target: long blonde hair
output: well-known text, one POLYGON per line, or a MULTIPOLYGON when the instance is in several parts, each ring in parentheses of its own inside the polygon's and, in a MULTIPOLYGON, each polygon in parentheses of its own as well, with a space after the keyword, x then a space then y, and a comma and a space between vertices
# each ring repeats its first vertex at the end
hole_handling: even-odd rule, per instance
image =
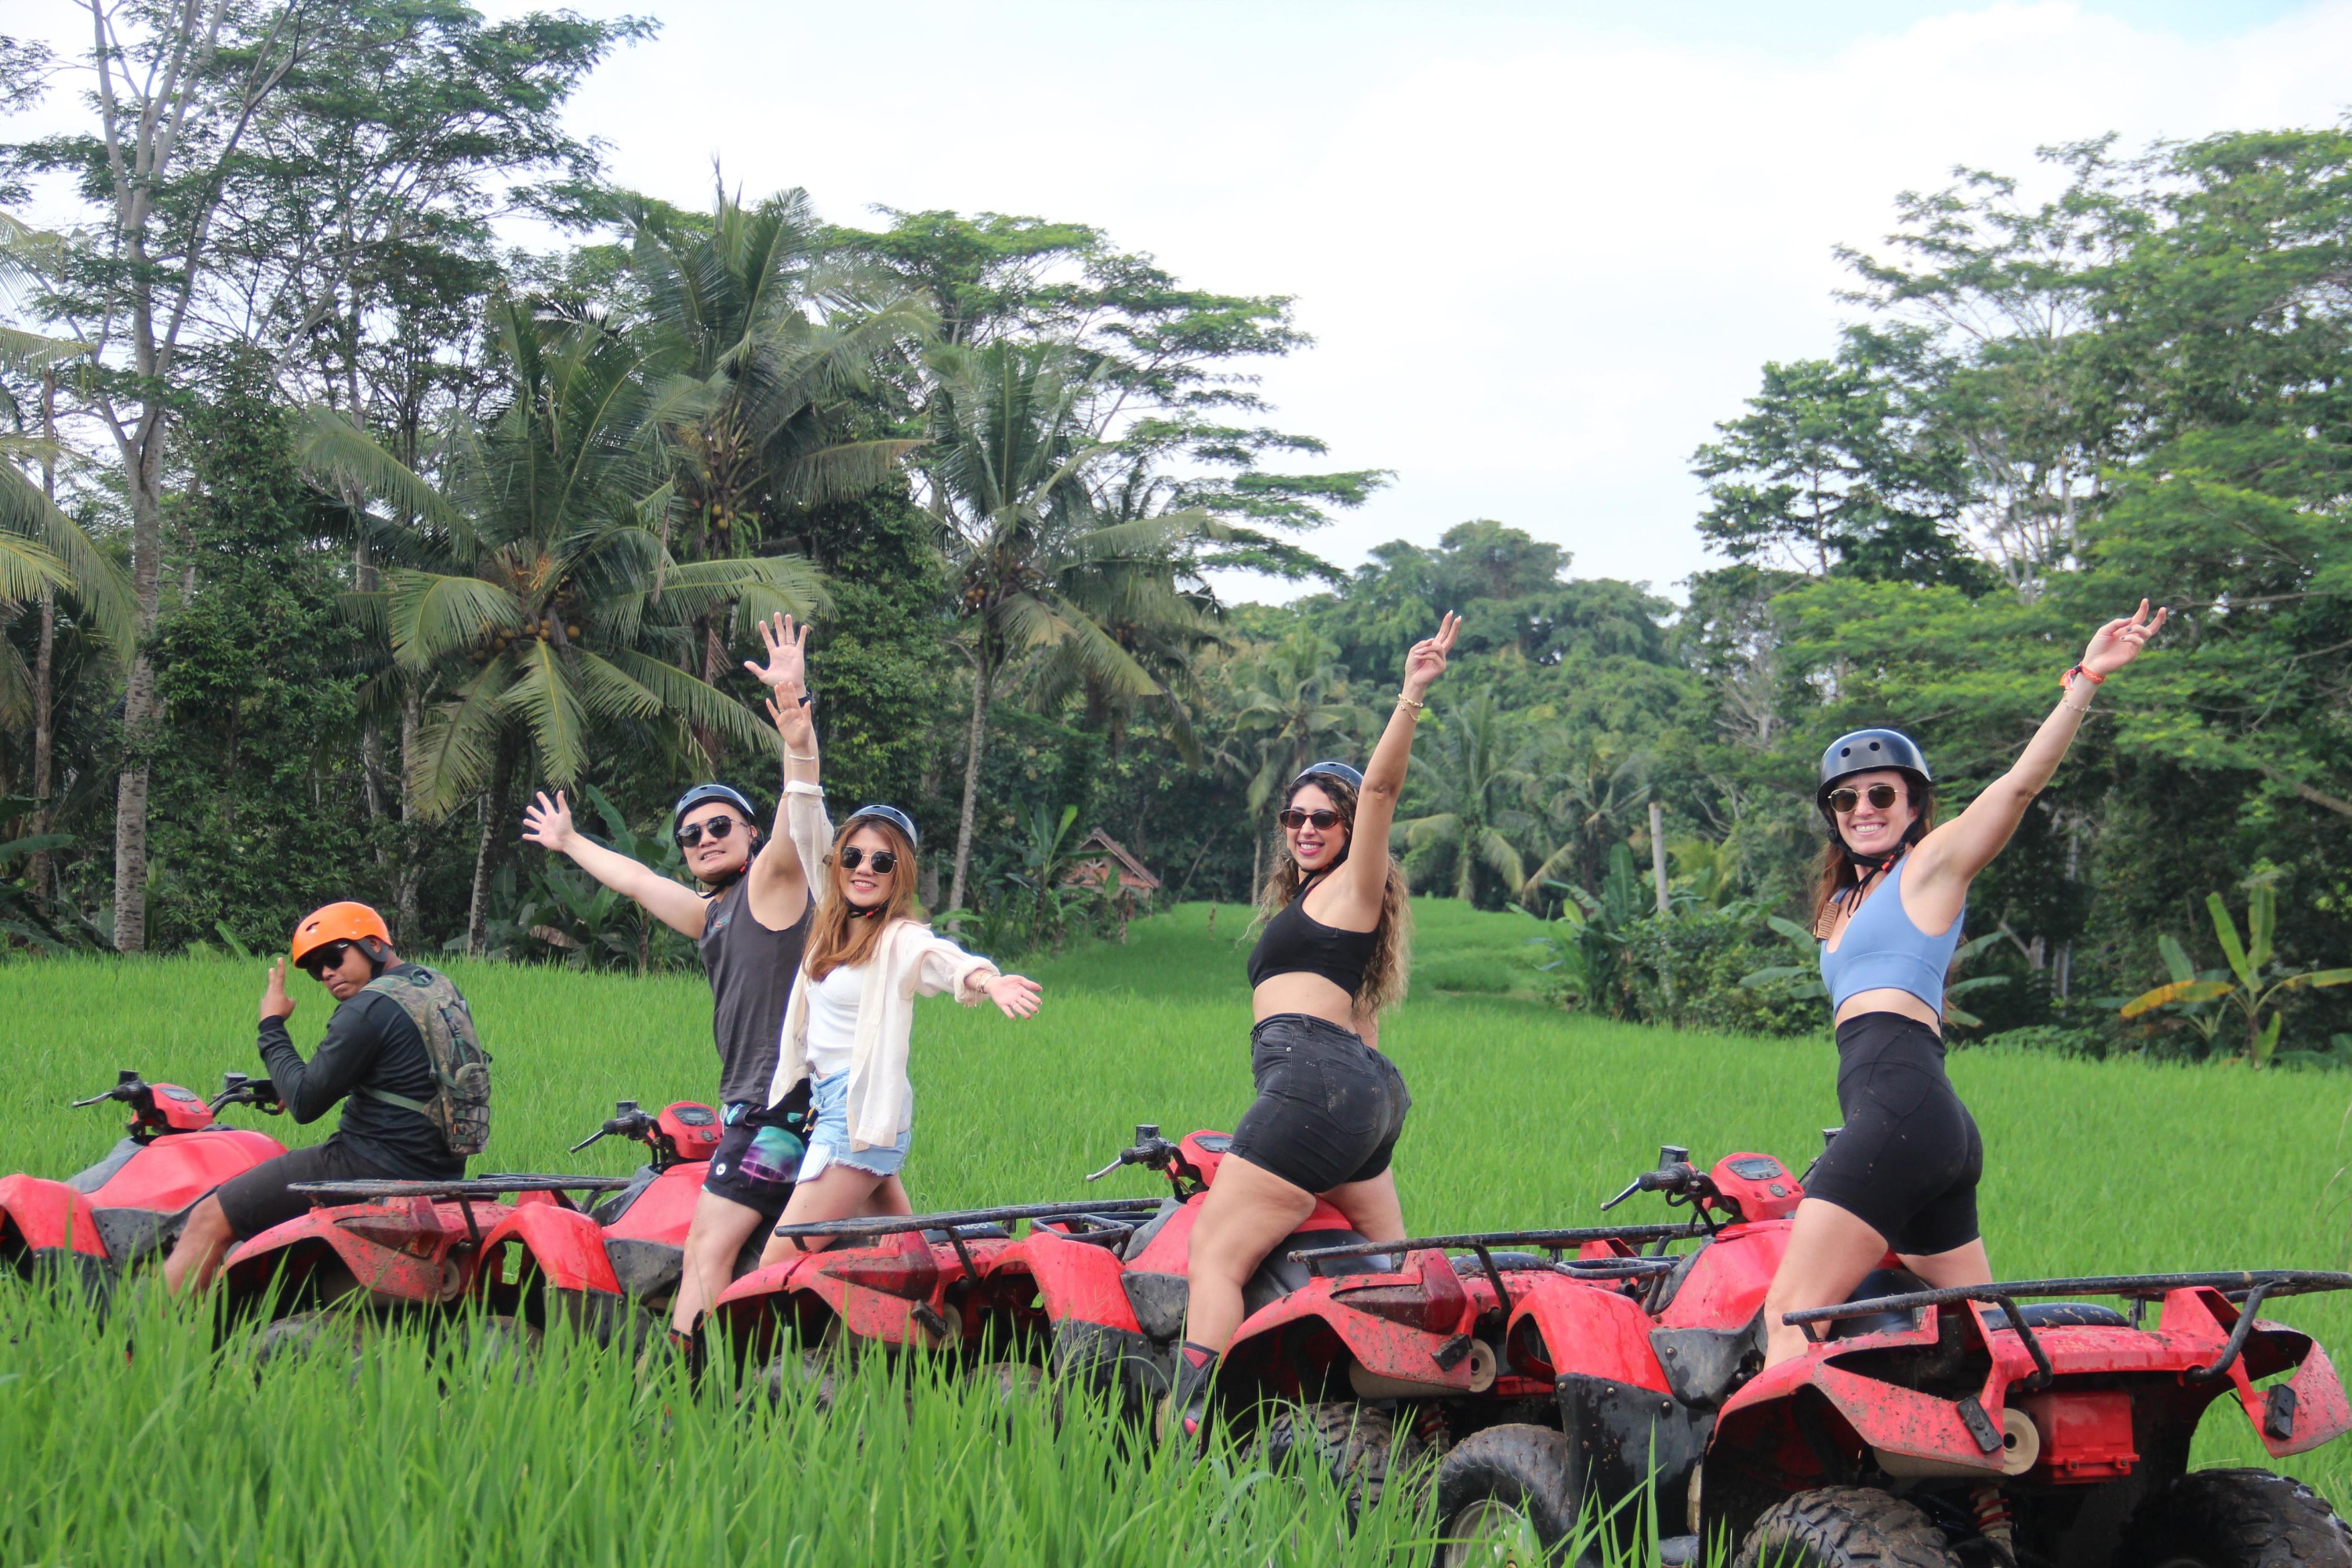
MULTIPOLYGON (((1352 1001, 1359 1015, 1376 1014, 1402 1000, 1407 991, 1412 924, 1403 874, 1394 857, 1389 858, 1373 950, 1352 1001)), ((1296 898, 1307 877, 1285 842, 1275 857, 1275 864, 1258 895, 1258 912, 1261 922, 1278 913, 1296 898)), ((1282 808, 1288 808, 1301 789, 1312 785, 1327 794, 1348 830, 1349 852, 1354 847, 1358 792, 1339 778, 1324 773, 1294 781, 1282 800, 1282 808)))
POLYGON ((884 931, 892 923, 909 917, 917 878, 915 847, 898 826, 878 816, 853 816, 840 825, 825 859, 826 876, 805 952, 804 969, 810 981, 820 981, 836 968, 861 966, 870 960, 884 931), (840 850, 852 833, 867 827, 882 835, 898 860, 890 875, 890 892, 883 905, 869 913, 860 911, 847 898, 846 873, 840 862, 840 850))

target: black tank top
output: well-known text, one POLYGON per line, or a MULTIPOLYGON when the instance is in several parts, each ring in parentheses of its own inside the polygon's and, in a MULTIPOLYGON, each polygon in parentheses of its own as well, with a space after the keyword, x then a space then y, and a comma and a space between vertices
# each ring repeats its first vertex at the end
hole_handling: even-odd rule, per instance
POLYGON ((813 900, 792 928, 778 931, 763 926, 750 910, 748 873, 709 901, 698 946, 712 990, 714 1038, 721 1064, 720 1098, 722 1103, 739 1101, 767 1102, 777 1064, 783 1017, 810 928, 813 900))
POLYGON ((1267 922, 1249 958, 1248 975, 1253 988, 1274 975, 1303 972, 1325 977, 1353 998, 1359 990, 1377 944, 1377 931, 1359 932, 1330 927, 1310 918, 1302 905, 1308 888, 1303 886, 1297 897, 1267 922))

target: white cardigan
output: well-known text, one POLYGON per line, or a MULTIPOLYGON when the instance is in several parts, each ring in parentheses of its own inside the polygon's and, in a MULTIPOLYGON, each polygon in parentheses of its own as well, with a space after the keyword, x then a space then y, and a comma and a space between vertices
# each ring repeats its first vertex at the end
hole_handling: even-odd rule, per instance
MULTIPOLYGON (((984 984, 999 973, 989 960, 970 953, 919 921, 900 919, 883 931, 869 963, 853 1046, 846 1094, 852 1149, 892 1146, 911 1124, 912 1092, 907 1070, 916 996, 951 992, 967 1006, 985 1000, 984 984)), ((807 1077, 808 975, 804 962, 793 987, 782 1031, 778 1066, 772 1084, 770 1106, 780 1103, 793 1088, 807 1077)), ((803 816, 823 816, 823 795, 814 785, 787 785, 788 813, 796 844, 808 836, 803 816)), ((811 887, 829 886, 820 859, 811 872, 811 887)))

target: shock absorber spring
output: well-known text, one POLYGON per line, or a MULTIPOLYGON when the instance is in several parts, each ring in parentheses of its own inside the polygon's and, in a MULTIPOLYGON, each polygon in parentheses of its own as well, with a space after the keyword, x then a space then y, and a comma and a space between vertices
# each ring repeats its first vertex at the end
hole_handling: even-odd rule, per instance
POLYGON ((1971 1505, 1979 1532, 2004 1568, 2016 1568, 2017 1561, 2014 1546, 2014 1521, 2009 1504, 1997 1486, 1986 1485, 1974 1488, 1971 1493, 1971 1505))

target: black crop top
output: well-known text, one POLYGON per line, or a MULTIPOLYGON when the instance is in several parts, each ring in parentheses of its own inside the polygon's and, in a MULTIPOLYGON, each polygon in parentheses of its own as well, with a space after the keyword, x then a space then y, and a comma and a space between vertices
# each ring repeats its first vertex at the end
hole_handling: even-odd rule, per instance
POLYGON ((1277 974, 1304 972, 1326 978, 1353 997, 1359 990, 1376 947, 1377 931, 1360 932, 1330 927, 1310 918, 1303 908, 1306 889, 1267 922, 1249 958, 1248 976, 1253 987, 1277 974))

